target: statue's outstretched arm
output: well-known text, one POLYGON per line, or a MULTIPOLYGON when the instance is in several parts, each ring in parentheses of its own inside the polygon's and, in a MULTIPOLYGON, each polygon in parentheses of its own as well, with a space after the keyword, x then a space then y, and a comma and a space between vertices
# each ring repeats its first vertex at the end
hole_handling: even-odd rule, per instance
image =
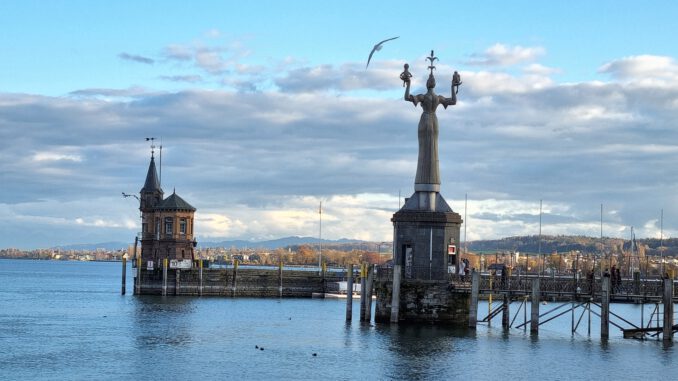
POLYGON ((451 96, 450 98, 446 98, 442 96, 439 96, 439 103, 443 105, 445 109, 449 106, 452 105, 456 105, 457 101, 455 89, 455 85, 453 82, 451 92, 451 96))
POLYGON ((410 102, 412 102, 416 107, 419 102, 418 96, 414 96, 410 94, 410 83, 409 78, 405 83, 406 86, 404 96, 404 100, 410 102))

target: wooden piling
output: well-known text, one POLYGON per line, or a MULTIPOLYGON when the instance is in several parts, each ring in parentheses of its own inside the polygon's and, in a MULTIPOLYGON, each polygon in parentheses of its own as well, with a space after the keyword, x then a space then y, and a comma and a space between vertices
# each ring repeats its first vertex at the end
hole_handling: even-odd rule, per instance
POLYGON ((203 294, 203 261, 201 258, 199 261, 199 296, 202 296, 203 294))
POLYGON ((536 278, 532 280, 531 312, 530 332, 534 333, 538 333, 539 327, 539 322, 540 290, 540 278, 536 278))
POLYGON ((398 323, 399 319, 400 290, 401 272, 401 265, 394 265, 393 270, 392 296, 391 307, 391 312, 390 323, 398 323))
POLYGON ((234 297, 236 296, 237 280, 238 261, 236 258, 233 262, 233 272, 231 288, 232 294, 231 296, 234 297))
POLYGON ((503 295, 502 314, 502 326, 504 329, 508 329, 510 324, 509 322, 510 320, 510 298, 507 292, 503 295))
POLYGON ((474 329, 476 328, 477 324, 478 302, 480 283, 480 272, 474 270, 472 274, 471 296, 469 312, 469 328, 474 329))
POLYGON ((175 286, 174 295, 181 295, 181 271, 180 269, 176 269, 175 272, 175 286))
POLYGON ((141 262, 142 264, 141 256, 137 256, 137 260, 136 277, 135 293, 136 295, 140 295, 141 291, 141 262))
POLYGON ((162 274, 163 278, 162 285, 162 296, 166 296, 167 294, 167 278, 168 262, 167 258, 163 258, 163 265, 162 274))
POLYGON ((282 298, 283 294, 283 263, 282 259, 280 259, 278 268, 279 284, 279 297, 282 298))
POLYGON ((352 321, 352 304, 353 282, 353 266, 351 263, 348 267, 347 280, 347 284, 346 315, 346 321, 352 321))
POLYGON ((374 265, 369 265, 367 269, 368 273, 367 272, 366 291, 366 302, 365 321, 369 323, 371 320, 372 300, 374 280, 374 265))
POLYGON ((123 254, 122 259, 122 276, 121 291, 121 295, 125 295, 126 293, 126 258, 123 254))
POLYGON ((669 278, 665 278, 663 281, 664 290, 663 295, 664 312, 663 331, 663 341, 673 341, 673 280, 669 278))
POLYGON ((366 264, 361 264, 360 275, 361 280, 360 281, 361 288, 360 295, 360 316, 359 320, 362 322, 365 321, 367 300, 366 297, 366 274, 367 276, 366 264))
POLYGON ((609 314, 610 292, 610 276, 603 276, 602 280, 601 299, 601 339, 605 339, 609 338, 609 314))
POLYGON ((641 276, 640 272, 637 271, 633 273, 633 290, 634 295, 640 295, 641 285, 641 276))
POLYGON ((527 303, 529 296, 525 294, 524 298, 523 313, 524 317, 523 328, 525 332, 527 329, 527 303))
MULTIPOLYGON (((138 240, 139 240, 138 236, 135 236, 135 240, 134 244, 132 260, 136 260, 138 266, 137 267, 137 275, 134 280, 133 289, 133 294, 137 294, 140 292, 137 288, 137 280, 139 279, 140 273, 139 266, 141 262, 140 261, 140 255, 137 255, 138 240)), ((140 284, 139 282, 139 286, 140 288, 140 284)))

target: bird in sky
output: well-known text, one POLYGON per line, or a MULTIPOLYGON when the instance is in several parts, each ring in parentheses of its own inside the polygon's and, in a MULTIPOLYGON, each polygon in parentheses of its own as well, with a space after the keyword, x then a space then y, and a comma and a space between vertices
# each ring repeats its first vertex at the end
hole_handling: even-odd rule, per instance
POLYGON ((382 41, 375 45, 369 55, 368 60, 366 66, 366 70, 369 65, 370 61, 372 57, 375 52, 381 50, 382 47, 385 42, 399 38, 399 36, 391 38, 382 41))

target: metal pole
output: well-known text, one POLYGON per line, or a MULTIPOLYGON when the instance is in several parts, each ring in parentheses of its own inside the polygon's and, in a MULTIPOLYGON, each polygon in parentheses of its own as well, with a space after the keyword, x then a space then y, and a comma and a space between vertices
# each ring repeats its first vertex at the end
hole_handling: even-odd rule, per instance
MULTIPOLYGON (((541 253, 542 225, 542 200, 540 200, 539 219, 539 230, 538 251, 538 258, 541 257, 541 253)), ((541 276, 543 276, 544 270, 544 261, 542 257, 541 270, 541 276)))
POLYGON ((323 271, 321 270, 322 264, 321 266, 322 258, 322 201, 320 201, 319 208, 319 251, 318 260, 319 272, 323 271))
POLYGON ((162 187, 162 137, 160 138, 161 142, 159 147, 160 155, 160 162, 159 179, 160 187, 162 187))
POLYGON ((660 277, 664 277, 664 264, 663 243, 663 209, 661 209, 660 228, 660 248, 659 246, 661 263, 660 266, 660 277))
POLYGON ((465 197, 464 217, 464 255, 467 255, 468 251, 467 250, 467 227, 468 223, 467 214, 467 204, 468 198, 466 192, 465 197))
MULTIPOLYGON (((603 242, 603 204, 600 204, 600 256, 601 258, 605 258, 605 252, 603 242)), ((601 262, 600 271, 600 276, 603 276, 603 267, 601 262)), ((608 262, 607 266, 609 267, 610 265, 608 262)))

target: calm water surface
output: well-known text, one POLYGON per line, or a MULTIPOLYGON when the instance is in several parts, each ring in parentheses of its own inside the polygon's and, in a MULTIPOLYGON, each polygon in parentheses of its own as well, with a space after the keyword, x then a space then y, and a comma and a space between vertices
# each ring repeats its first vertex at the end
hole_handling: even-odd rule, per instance
MULTIPOLYGON (((252 379, 263 380, 280 379, 343 380, 376 379, 431 380, 470 377, 474 379, 546 379, 550 380, 591 379, 678 379, 678 354, 675 346, 656 341, 624 340, 616 329, 611 327, 612 338, 606 342, 599 340, 599 320, 594 317, 591 338, 586 333, 586 315, 577 335, 570 335, 570 313, 543 326, 537 338, 519 328, 504 332, 498 319, 491 327, 481 326, 475 331, 426 326, 363 325, 358 322, 358 303, 354 307, 354 323, 345 323, 345 302, 335 300, 166 297, 119 295, 121 264, 113 263, 0 260, 0 380, 66 379, 70 380, 129 379, 252 379)), ((633 305, 613 305, 612 311, 639 322, 641 307, 633 305)), ((488 309, 486 304, 480 306, 481 316, 488 309)), ((131 291, 131 276, 126 289, 131 291)), ((514 303, 512 313, 519 307, 514 303)))

